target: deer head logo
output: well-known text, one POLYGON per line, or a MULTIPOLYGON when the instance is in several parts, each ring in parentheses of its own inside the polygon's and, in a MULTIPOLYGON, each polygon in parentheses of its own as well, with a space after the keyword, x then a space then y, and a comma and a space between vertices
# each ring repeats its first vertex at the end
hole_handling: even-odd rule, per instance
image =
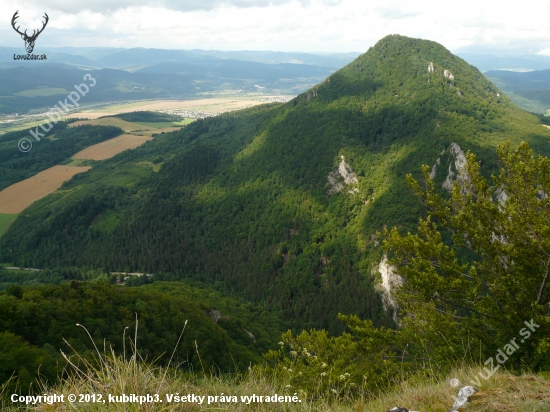
POLYGON ((25 42, 25 47, 28 54, 32 53, 34 48, 35 42, 40 33, 44 30, 49 20, 48 14, 44 13, 45 20, 43 23, 43 27, 39 30, 33 30, 33 34, 31 36, 27 35, 27 30, 24 32, 19 31, 19 25, 16 29, 16 20, 19 16, 18 15, 18 11, 12 16, 12 26, 17 33, 21 35, 21 36, 25 42))

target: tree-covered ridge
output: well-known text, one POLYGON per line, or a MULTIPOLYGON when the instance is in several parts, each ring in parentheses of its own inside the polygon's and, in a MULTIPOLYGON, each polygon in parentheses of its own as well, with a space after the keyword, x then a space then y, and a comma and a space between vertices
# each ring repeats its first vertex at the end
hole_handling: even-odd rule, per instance
MULTIPOLYGON (((547 153, 550 131, 541 126, 539 118, 515 108, 481 73, 436 43, 399 36, 388 36, 359 58, 317 86, 288 103, 255 108, 198 121, 175 133, 163 134, 139 148, 97 165, 91 172, 77 176, 64 187, 65 193, 47 198, 28 209, 0 240, 0 259, 23 266, 80 266, 103 267, 112 271, 166 272, 173 279, 193 279, 211 284, 251 300, 268 302, 297 328, 324 327, 334 332, 344 328, 337 318, 338 312, 375 320, 375 324, 393 324, 374 289, 381 253, 376 232, 389 224, 413 229, 422 208, 404 182, 407 172, 419 177, 422 163, 432 164, 453 141, 479 154, 485 174, 497 168, 495 144, 507 140, 528 140, 536 150, 547 153), (356 176, 338 193, 331 193, 327 178, 341 167, 356 176), (149 165, 161 165, 158 173, 149 165), (435 71, 427 72, 431 62, 435 71)), ((441 184, 452 158, 444 158, 436 183, 441 184)))
POLYGON ((181 116, 164 113, 160 112, 144 111, 134 111, 136 112, 122 113, 112 116, 104 116, 107 117, 117 117, 123 120, 130 122, 177 122, 182 120, 181 116))
POLYGON ((61 285, 13 286, 0 293, 0 345, 1 351, 0 382, 5 383, 15 371, 23 390, 34 380, 39 368, 42 376, 51 382, 56 380, 66 363, 59 350, 69 355, 74 350, 86 359, 93 361, 94 345, 114 349, 116 354, 123 355, 125 344, 128 356, 135 339, 136 314, 138 319, 138 349, 142 359, 157 360, 159 365, 166 365, 187 320, 187 326, 175 354, 175 361, 189 371, 201 370, 200 356, 204 367, 217 373, 242 370, 261 359, 260 355, 275 346, 284 326, 274 315, 258 307, 222 297, 219 293, 182 284, 167 284, 160 282, 152 287, 127 288, 99 280, 91 283, 72 281, 61 285), (92 342, 86 332, 75 323, 86 327, 94 341, 92 342), (212 316, 212 309, 221 313, 218 319, 212 316))

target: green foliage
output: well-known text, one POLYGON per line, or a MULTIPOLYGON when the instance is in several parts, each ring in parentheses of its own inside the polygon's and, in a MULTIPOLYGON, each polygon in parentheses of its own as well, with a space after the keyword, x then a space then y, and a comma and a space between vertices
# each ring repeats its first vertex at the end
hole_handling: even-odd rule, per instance
MULTIPOLYGON (((67 272, 63 270, 57 269, 50 271, 51 270, 46 270, 38 272, 34 271, 16 270, 11 271, 0 269, 0 290, 12 288, 15 285, 51 284, 59 284, 63 281, 66 280, 67 272)), ((82 276, 71 276, 72 279, 82 278, 82 276)))
MULTIPOLYGON (((94 344, 99 347, 113 348, 116 354, 124 355, 123 336, 128 352, 133 344, 136 313, 139 324, 138 347, 141 358, 150 360, 157 359, 159 365, 166 365, 173 351, 184 324, 188 321, 186 329, 172 361, 188 371, 202 370, 200 358, 206 370, 216 373, 242 370, 261 359, 260 353, 273 347, 271 325, 265 324, 269 334, 263 334, 264 325, 258 319, 253 326, 246 326, 254 331, 264 342, 258 347, 242 328, 246 319, 254 319, 251 310, 226 299, 223 303, 228 307, 238 306, 236 313, 246 314, 242 319, 228 317, 230 311, 223 313, 224 319, 216 324, 208 313, 206 302, 198 303, 184 295, 170 294, 142 287, 127 288, 110 284, 104 281, 90 283, 73 282, 57 285, 24 287, 13 285, 0 294, 0 353, 11 361, 0 362, 0 382, 6 382, 14 372, 26 389, 32 379, 37 376, 39 364, 44 366, 39 371, 49 379, 55 379, 59 371, 55 365, 60 359, 60 350, 66 353, 70 350, 68 344, 85 359, 94 363, 94 344), (82 328, 76 327, 77 323, 86 327, 94 342, 82 328), (126 326, 133 330, 124 333, 126 326)), ((262 314, 260 319, 265 322, 270 318, 262 314)), ((196 293, 208 294, 186 287, 196 293)), ((277 335, 282 331, 275 326, 277 335)), ((60 368, 65 362, 59 362, 60 368)))
POLYGON ((399 371, 398 363, 394 361, 395 354, 391 345, 397 333, 391 329, 375 328, 371 321, 363 321, 355 316, 340 316, 339 318, 350 330, 337 337, 331 337, 323 330, 303 331, 295 337, 290 330, 284 334, 278 351, 272 350, 264 356, 276 365, 268 370, 283 383, 288 383, 293 390, 298 390, 308 398, 315 398, 330 394, 339 397, 361 395, 367 397, 375 395, 381 390, 387 389, 399 371))
POLYGON ((273 311, 268 305, 253 304, 241 298, 232 298, 209 287, 194 285, 182 282, 168 282, 158 281, 162 274, 156 274, 154 283, 143 288, 147 290, 151 290, 175 297, 184 296, 204 311, 209 313, 213 310, 220 311, 220 317, 217 324, 224 329, 235 342, 248 348, 258 354, 263 354, 276 347, 276 343, 279 339, 281 334, 288 326, 280 317, 278 313, 273 311), (247 331, 254 336, 248 335, 247 331))
POLYGON ((37 388, 37 372, 40 371, 40 379, 45 383, 52 383, 56 381, 61 371, 59 363, 62 361, 61 355, 55 351, 51 345, 46 344, 42 347, 31 346, 20 337, 8 332, 0 332, 0 382, 7 385, 3 388, 6 393, 28 393, 32 387, 37 388))
POLYGON ((550 320, 548 305, 550 298, 550 225, 549 215, 550 167, 548 158, 535 155, 527 143, 523 143, 514 151, 509 143, 499 146, 500 172, 498 176, 493 176, 491 185, 480 173, 480 166, 472 152, 467 154, 467 164, 460 180, 454 183, 450 199, 438 194, 429 175, 429 167, 423 167, 426 189, 409 175, 409 184, 428 209, 428 217, 419 221, 418 234, 401 235, 396 227, 386 233, 385 247, 392 253, 391 262, 405 279, 400 300, 404 305, 404 318, 409 313, 415 317, 407 323, 413 328, 418 326, 415 319, 421 317, 424 329, 432 330, 425 337, 445 331, 449 332, 449 351, 458 354, 464 351, 460 344, 472 340, 479 341, 488 357, 514 337, 522 341, 513 357, 517 365, 522 361, 533 367, 548 368, 548 331, 550 320), (527 336, 517 336, 530 320, 541 327, 527 336))

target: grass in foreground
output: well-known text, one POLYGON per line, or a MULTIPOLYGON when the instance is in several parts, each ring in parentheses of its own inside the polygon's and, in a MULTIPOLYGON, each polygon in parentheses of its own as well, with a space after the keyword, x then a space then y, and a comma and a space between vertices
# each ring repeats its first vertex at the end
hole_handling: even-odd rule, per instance
MULTIPOLYGON (((37 394, 65 394, 65 402, 51 405, 19 406, 7 400, 1 406, 2 410, 10 411, 21 410, 56 411, 77 409, 83 411, 165 411, 188 410, 253 411, 355 411, 384 412, 395 406, 403 406, 420 412, 445 412, 450 410, 459 388, 451 387, 448 380, 458 378, 465 386, 478 371, 472 368, 462 368, 445 377, 429 379, 414 379, 401 383, 393 393, 383 395, 373 402, 365 399, 338 399, 329 394, 314 401, 303 400, 295 403, 247 403, 241 401, 241 396, 263 395, 301 395, 292 388, 284 387, 277 383, 276 377, 269 377, 256 369, 251 370, 248 375, 239 377, 234 375, 215 376, 201 371, 194 374, 185 373, 175 368, 164 369, 138 359, 133 355, 129 360, 113 355, 101 354, 100 363, 101 367, 95 368, 75 355, 70 357, 69 376, 56 386, 50 387, 43 383, 37 394), (108 403, 109 395, 119 396, 123 394, 150 395, 158 394, 163 402, 143 403, 108 403), (69 394, 100 394, 107 402, 70 404, 67 400, 69 394), (202 405, 195 403, 167 402, 170 394, 205 396, 202 405), (212 401, 208 404, 208 396, 230 397, 230 402, 212 401)), ((547 377, 531 374, 516 376, 500 370, 481 386, 468 405, 459 410, 465 412, 513 412, 522 411, 543 412, 550 411, 550 381, 547 377)))

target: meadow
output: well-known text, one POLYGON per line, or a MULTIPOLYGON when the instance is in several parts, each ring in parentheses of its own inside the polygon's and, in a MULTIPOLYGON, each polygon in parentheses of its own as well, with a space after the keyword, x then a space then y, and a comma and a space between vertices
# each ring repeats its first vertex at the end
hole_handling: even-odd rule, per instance
POLYGON ((43 97, 43 96, 66 95, 70 92, 64 88, 42 87, 38 87, 40 88, 26 90, 13 94, 17 96, 27 97, 31 98, 39 96, 43 97))
POLYGON ((12 222, 16 219, 18 215, 16 214, 0 214, 0 236, 8 229, 12 222))

